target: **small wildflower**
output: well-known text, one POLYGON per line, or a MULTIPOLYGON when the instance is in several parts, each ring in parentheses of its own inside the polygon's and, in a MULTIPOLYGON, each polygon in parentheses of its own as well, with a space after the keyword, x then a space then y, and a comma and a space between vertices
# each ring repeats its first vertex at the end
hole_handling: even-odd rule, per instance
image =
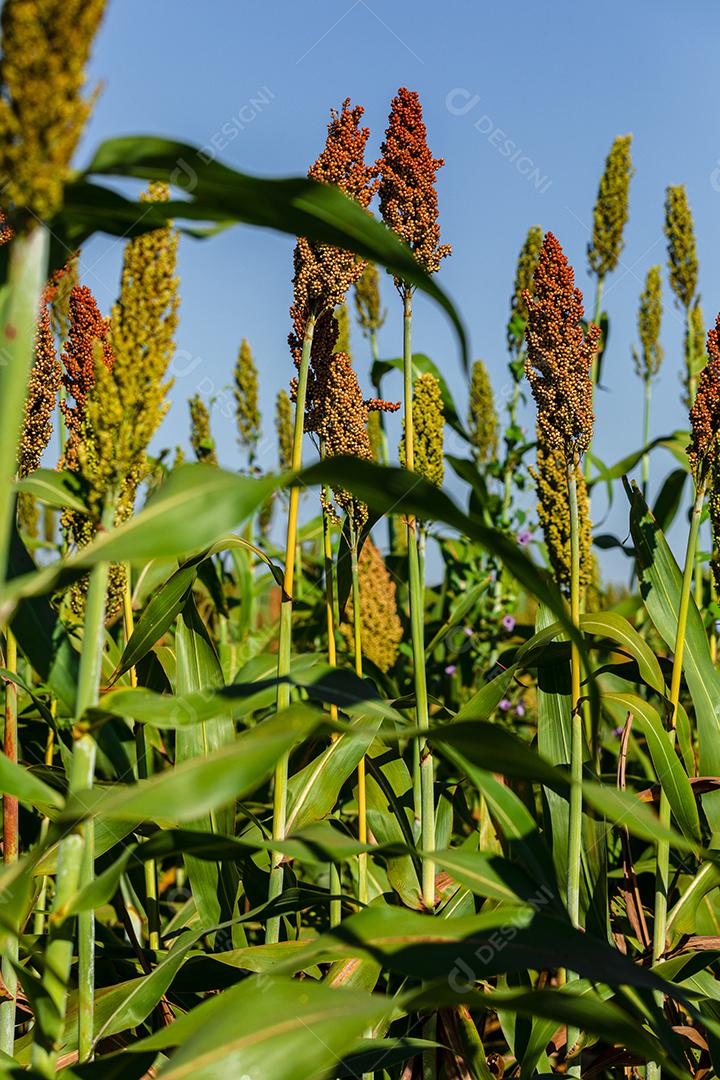
POLYGON ((449 676, 453 676, 457 670, 457 666, 454 664, 447 664, 444 669, 444 673, 449 676))
POLYGON ((511 615, 507 614, 501 619, 503 628, 507 633, 511 633, 514 631, 516 624, 516 619, 511 615))
POLYGON ((522 702, 518 702, 515 708, 515 715, 519 718, 523 718, 525 715, 525 707, 522 702))
POLYGON ((503 712, 508 712, 512 707, 512 703, 509 699, 505 698, 500 700, 498 705, 499 709, 503 712))
POLYGON ((528 530, 523 530, 518 533, 516 538, 519 545, 523 547, 527 547, 530 543, 532 539, 532 533, 528 530))

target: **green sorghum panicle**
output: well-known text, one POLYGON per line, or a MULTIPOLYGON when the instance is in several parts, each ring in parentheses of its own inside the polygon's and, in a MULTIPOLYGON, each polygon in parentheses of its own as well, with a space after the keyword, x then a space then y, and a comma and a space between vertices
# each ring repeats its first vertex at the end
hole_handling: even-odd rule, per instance
POLYGON ((514 353, 521 351, 524 344, 524 336, 528 313, 527 304, 525 297, 526 292, 532 295, 534 288, 534 273, 542 245, 543 235, 541 226, 531 226, 519 255, 516 270, 513 292, 510 302, 510 315, 507 328, 507 341, 509 350, 514 353))
POLYGON ((660 343, 660 333, 662 317, 661 274, 660 265, 649 268, 646 278, 645 286, 641 294, 637 321, 639 338, 641 343, 641 355, 635 354, 636 371, 643 379, 650 379, 658 373, 663 359, 663 349, 660 343))
MULTIPOLYGON (((538 500, 538 517, 543 533, 550 563, 559 586, 568 595, 570 587, 571 571, 570 515, 567 468, 563 451, 556 446, 543 444, 542 433, 538 430, 537 467, 530 470, 535 480, 538 500)), ((591 538, 591 527, 587 489, 582 469, 575 466, 580 527, 579 543, 580 549, 580 587, 584 590, 592 581, 591 538)))
POLYGON ((364 336, 369 337, 380 329, 385 321, 387 312, 382 310, 380 295, 378 271, 374 264, 367 262, 364 267, 362 274, 355 284, 354 292, 357 320, 364 336))
POLYGON ((210 415, 207 407, 199 394, 195 394, 189 401, 189 406, 191 421, 191 429, 190 442, 198 461, 217 467, 218 463, 214 440, 211 434, 210 425, 210 415))
POLYGON ((632 134, 616 137, 607 157, 594 209, 592 239, 587 249, 590 271, 602 279, 616 268, 623 246, 623 231, 628 218, 630 180, 634 172, 631 157, 632 134))
POLYGON ((498 440, 498 420, 490 378, 483 360, 476 360, 472 367, 468 417, 469 431, 475 459, 478 464, 485 464, 494 460, 497 456, 498 440))
POLYGON ((260 436, 259 383, 257 370, 248 341, 243 337, 234 372, 234 391, 236 424, 240 446, 254 454, 260 436))
POLYGON ((293 428, 293 412, 290 397, 286 390, 282 389, 278 392, 276 400, 275 422, 278 445, 278 463, 281 471, 288 471, 292 466, 293 428))
MULTIPOLYGON (((402 624, 398 614, 396 598, 396 584, 386 566, 379 550, 368 535, 362 548, 358 562, 358 574, 360 593, 362 599, 360 615, 362 655, 383 672, 388 672, 395 664, 403 634, 402 624)), ((353 645, 353 605, 350 599, 341 630, 349 648, 353 645)))
POLYGON ((703 367, 706 361, 705 340, 705 329, 704 320, 699 298, 696 298, 688 312, 685 343, 685 347, 688 369, 693 375, 697 375, 703 367))
MULTIPOLYGON (((178 234, 171 222, 132 239, 125 247, 119 299, 110 312, 110 339, 114 356, 112 375, 114 386, 107 389, 122 403, 124 421, 118 431, 119 453, 128 464, 120 495, 121 517, 128 518, 133 510, 137 488, 145 477, 148 467, 147 450, 169 407, 167 394, 173 383, 166 376, 175 348, 179 300, 176 270, 178 234)), ((153 183, 140 199, 145 202, 163 202, 169 198, 169 187, 161 183, 153 183)))
POLYGON ((667 240, 667 247, 670 284, 680 305, 686 309, 690 308, 697 289, 698 267, 695 236, 692 216, 684 185, 667 187, 665 206, 665 233, 667 240))
POLYGON ((592 387, 590 373, 601 330, 592 323, 584 330, 582 293, 574 285, 574 273, 554 235, 546 233, 534 277, 535 289, 533 296, 526 292, 528 315, 526 330, 527 352, 526 371, 536 403, 539 440, 543 446, 563 451, 568 465, 579 459, 591 443, 593 427, 592 387))
MULTIPOLYGON (((441 488, 444 475, 443 443, 444 439, 444 411, 440 384, 436 377, 430 373, 423 373, 416 380, 413 391, 412 408, 414 471, 430 483, 441 488)), ((403 423, 403 437, 400 443, 400 458, 402 465, 406 465, 405 453, 404 422, 403 423)))
POLYGON ((61 205, 64 184, 68 177, 71 160, 91 110, 92 100, 84 98, 85 67, 105 6, 105 0, 5 0, 2 9, 2 57, 0 61, 0 174, 3 178, 3 206, 13 214, 27 212, 30 220, 37 218, 48 220, 61 205))

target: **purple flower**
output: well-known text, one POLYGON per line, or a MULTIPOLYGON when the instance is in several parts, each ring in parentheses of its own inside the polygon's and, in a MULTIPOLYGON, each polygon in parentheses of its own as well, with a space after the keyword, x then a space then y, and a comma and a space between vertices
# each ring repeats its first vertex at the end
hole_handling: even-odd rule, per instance
POLYGON ((620 726, 612 729, 612 736, 619 738, 623 733, 624 727, 620 726))
POLYGON ((518 533, 516 538, 518 543, 522 546, 527 546, 530 542, 532 538, 532 533, 528 530, 523 530, 519 533, 518 533))
POLYGON ((450 676, 454 675, 457 669, 455 664, 448 664, 444 670, 446 675, 450 676))
POLYGON ((469 638, 473 636, 474 632, 472 628, 468 626, 466 626, 463 631, 464 635, 469 638))
POLYGON ((515 706, 515 714, 518 718, 522 718, 525 714, 525 708, 521 701, 515 706))
POLYGON ((515 618, 511 615, 507 614, 502 619, 502 625, 504 629, 508 633, 512 633, 515 628, 516 624, 515 618))
POLYGON ((511 700, 504 698, 499 702, 499 707, 501 711, 505 712, 509 711, 512 706, 511 700))

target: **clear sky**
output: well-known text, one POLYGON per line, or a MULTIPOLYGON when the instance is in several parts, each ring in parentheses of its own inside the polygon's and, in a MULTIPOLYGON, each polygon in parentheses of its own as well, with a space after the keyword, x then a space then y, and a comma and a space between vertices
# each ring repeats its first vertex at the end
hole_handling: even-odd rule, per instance
MULTIPOLYGON (((704 319, 709 326, 720 307, 720 127, 717 105, 717 48, 720 8, 714 0, 629 0, 487 3, 378 0, 322 0, 252 4, 229 0, 110 0, 89 73, 105 85, 77 158, 81 164, 104 138, 122 134, 162 134, 214 149, 220 159, 254 175, 302 175, 322 148, 329 111, 346 97, 365 106, 374 156, 382 138, 391 98, 401 84, 417 90, 423 103, 432 152, 447 161, 438 178, 442 238, 455 248, 439 273, 469 326, 472 354, 487 361, 499 401, 508 385, 505 329, 516 258, 529 225, 538 224, 558 235, 591 307, 593 284, 586 275, 586 248, 599 177, 613 136, 632 131, 635 168, 622 264, 605 286, 611 325, 605 373, 607 392, 599 394, 596 451, 609 464, 636 448, 640 441, 642 389, 631 367, 637 300, 648 267, 664 264, 664 365, 655 389, 652 435, 667 433, 688 423, 681 404, 682 322, 667 286, 663 206, 665 186, 684 182, 695 218, 704 319)), ((259 368, 267 441, 265 464, 274 466, 273 401, 291 371, 286 341, 289 326, 292 238, 241 227, 208 241, 181 240, 181 312, 172 407, 156 445, 188 441, 187 399, 195 392, 217 397, 212 421, 223 465, 239 464, 227 389, 241 336, 249 338, 259 368)), ((446 318, 422 298, 416 304, 414 347, 430 355, 445 373, 462 412, 467 393, 455 341, 446 318)), ((81 270, 105 311, 117 294, 123 244, 100 237, 87 244, 81 270)), ((398 356, 401 349, 399 301, 388 279, 383 292, 390 314, 381 336, 381 356, 398 356)), ((361 379, 368 390, 365 340, 355 331, 352 348, 361 379)), ((624 533, 627 517, 620 491, 605 528, 624 533)), ((651 466, 656 482, 674 462, 661 450, 651 466)), ((626 565, 618 555, 605 561, 611 574, 624 576, 626 565)), ((534 414, 528 405, 523 420, 531 429, 534 414)), ((388 381, 387 396, 399 395, 399 386, 388 381)))

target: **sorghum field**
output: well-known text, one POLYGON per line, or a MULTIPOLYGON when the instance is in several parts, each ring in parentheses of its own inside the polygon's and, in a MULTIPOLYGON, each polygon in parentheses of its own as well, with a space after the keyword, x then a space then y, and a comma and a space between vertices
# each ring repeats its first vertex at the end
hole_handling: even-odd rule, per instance
POLYGON ((631 206, 632 136, 620 135, 606 148, 586 255, 596 291, 583 299, 559 234, 531 226, 507 289, 507 379, 512 389, 501 404, 442 283, 448 245, 435 181, 442 164, 417 91, 403 86, 388 104, 379 160, 370 159, 363 107, 349 100, 327 107, 325 144, 309 145, 297 179, 262 181, 161 137, 118 138, 102 144, 82 172, 70 165, 94 101, 84 75, 105 0, 4 0, 0 70, 0 605, 4 725, 1 893, 0 1074, 10 1077, 296 1080, 345 1077, 405 1080, 573 1077, 714 1077, 720 1071, 720 675, 717 671, 720 563, 720 325, 700 311, 694 223, 684 186, 666 188, 664 265, 649 266, 638 302, 634 368, 645 402, 631 455, 608 465, 593 454, 594 402, 610 328, 603 288, 618 268, 631 206), (213 245, 213 235, 238 222, 296 236, 289 315, 286 375, 276 394, 277 470, 260 466, 259 370, 244 339, 231 378, 242 470, 221 469, 206 399, 189 401, 193 462, 161 446, 179 313, 176 255, 181 232, 213 245), (450 318, 467 389, 460 400, 413 332, 413 302, 422 292, 450 318), (121 237, 124 259, 116 302, 103 314, 77 256, 94 233, 121 237), (682 375, 679 431, 650 440, 651 394, 663 361, 682 375), (663 281, 684 321, 684 359, 663 355, 663 281), (607 489, 624 508, 625 536, 593 529, 593 502, 607 489), (628 570, 623 588, 603 581, 596 552, 620 547, 628 570), (388 309, 402 314, 402 339, 378 345, 388 309), (386 375, 402 371, 402 400, 385 400, 386 375), (524 400, 534 404, 535 430, 522 431, 517 412, 524 400), (178 162, 193 161, 194 182, 177 191, 178 162), (129 177, 145 186, 139 201, 117 191, 129 177), (389 414, 403 418, 399 447, 389 414))

